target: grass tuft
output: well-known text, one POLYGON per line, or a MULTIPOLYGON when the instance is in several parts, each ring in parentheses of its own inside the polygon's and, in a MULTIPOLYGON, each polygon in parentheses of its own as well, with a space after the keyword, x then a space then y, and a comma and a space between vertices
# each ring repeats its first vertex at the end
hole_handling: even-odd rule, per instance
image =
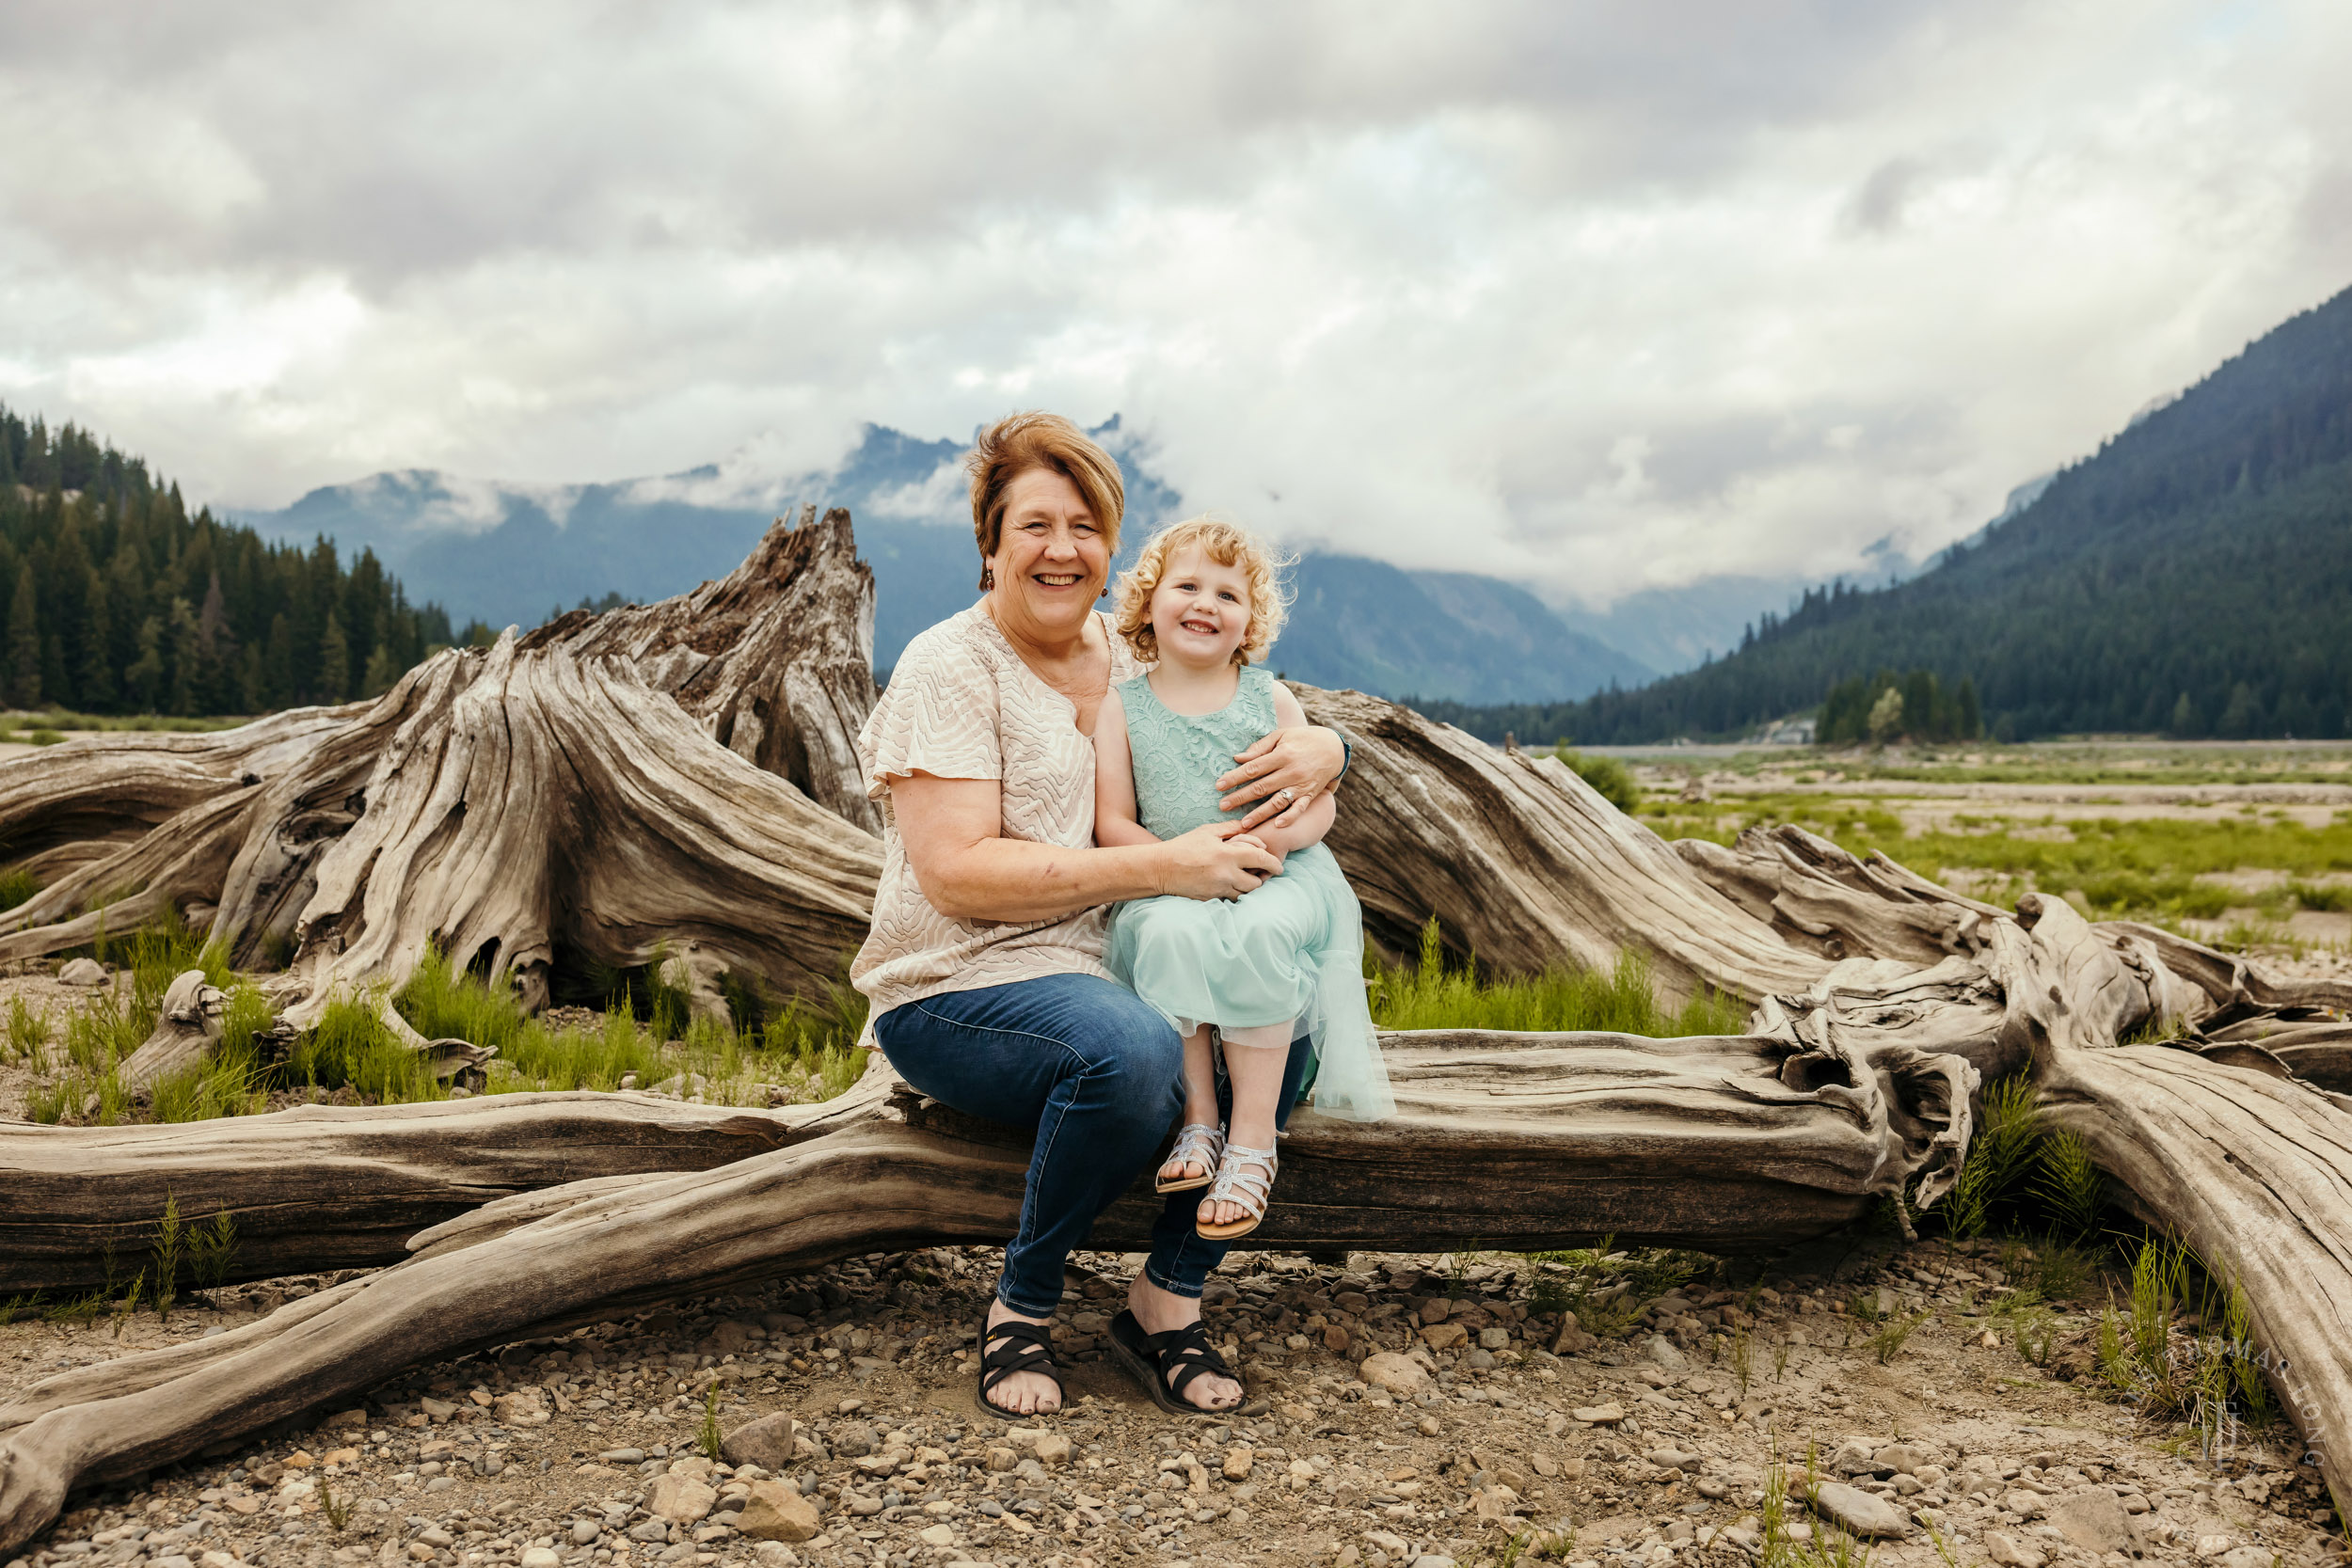
POLYGON ((1525 1260, 1543 1270, 1531 1293, 1531 1311, 1572 1311, 1581 1330, 1602 1338, 1621 1337, 1630 1329, 1649 1302, 1715 1264, 1715 1260, 1700 1254, 1667 1249, 1613 1250, 1613 1238, 1605 1238, 1593 1247, 1529 1253, 1525 1260))
POLYGON ((54 1033, 46 1011, 30 1008, 22 996, 9 998, 5 1036, 0 1037, 0 1063, 12 1062, 21 1058, 37 1063, 40 1053, 54 1033))
POLYGON ((2267 1358, 2251 1338, 2251 1309, 2234 1278, 2210 1268, 2186 1245, 2169 1237, 2144 1242, 2134 1259, 2129 1299, 2121 1308, 2111 1303, 2096 1323, 2093 1367, 2110 1391, 2151 1417, 2185 1421, 2201 1454, 2210 1462, 2228 1452, 2244 1426, 2272 1423, 2280 1415, 2264 1375, 2267 1358))
POLYGON ((697 1443, 706 1457, 715 1464, 723 1461, 723 1438, 720 1419, 720 1385, 714 1380, 706 1389, 701 1420, 697 1434, 697 1443))
POLYGON ((2031 1188, 2048 1212, 2056 1234, 2075 1242, 2095 1232, 2105 1203, 2105 1180, 2086 1140, 2073 1130, 2058 1129, 2046 1134, 2040 1149, 2040 1168, 2031 1188))
POLYGON ((1736 999, 1709 990, 1670 1012, 1658 1002, 1647 958, 1636 952, 1626 951, 1610 972, 1555 969, 1535 976, 1503 976, 1482 980, 1472 970, 1447 970, 1439 925, 1434 917, 1422 929, 1417 964, 1410 968, 1376 967, 1370 976, 1370 1006, 1376 1024, 1390 1030, 1465 1028, 1540 1032, 1609 1032, 1658 1037, 1739 1034, 1745 1026, 1748 1009, 1736 999))
POLYGON ((0 871, 0 911, 14 909, 28 901, 41 890, 41 881, 31 872, 22 867, 10 867, 0 871))
POLYGON ((1889 1365, 1915 1331, 1926 1323, 1931 1314, 1924 1310, 1906 1318, 1899 1315, 1883 1321, 1865 1341, 1881 1366, 1889 1365))
POLYGON ((2017 1073, 1995 1081, 1984 1089, 1981 1118, 1956 1182, 1944 1206, 1948 1233, 1959 1240, 1976 1237, 1990 1230, 1995 1208, 2025 1180, 2033 1164, 2041 1136, 2041 1118, 2035 1086, 2025 1073, 2017 1073))

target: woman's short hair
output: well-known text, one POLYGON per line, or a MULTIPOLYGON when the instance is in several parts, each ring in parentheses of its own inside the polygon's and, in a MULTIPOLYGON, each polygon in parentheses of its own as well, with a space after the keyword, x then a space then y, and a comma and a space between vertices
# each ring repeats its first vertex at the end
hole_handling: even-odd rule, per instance
POLYGON ((1006 494, 1011 483, 1024 472, 1041 468, 1059 473, 1073 483, 1096 520, 1107 547, 1115 554, 1124 504, 1123 483, 1118 464, 1078 426, 1064 417, 1037 410, 1010 415, 980 433, 966 459, 976 539, 983 559, 996 552, 1007 508, 1006 494))
POLYGON ((1243 569, 1250 587, 1249 624, 1233 659, 1245 665, 1263 660, 1281 631, 1292 597, 1281 572, 1289 564, 1241 524, 1211 514, 1172 524, 1147 541, 1133 568, 1120 575, 1115 626, 1140 661, 1152 664, 1160 657, 1150 604, 1174 554, 1196 546, 1213 562, 1243 569))

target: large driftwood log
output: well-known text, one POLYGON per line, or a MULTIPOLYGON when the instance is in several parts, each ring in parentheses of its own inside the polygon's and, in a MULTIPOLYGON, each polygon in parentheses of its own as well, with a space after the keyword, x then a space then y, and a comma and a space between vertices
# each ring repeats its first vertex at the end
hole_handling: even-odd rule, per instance
MULTIPOLYGON (((1358 760, 1331 842, 1359 886, 1375 936, 1401 947, 1432 913, 1483 966, 1521 971, 1644 950, 1671 996, 1715 987, 1756 1005, 1747 1037, 1672 1042, 1611 1037, 1391 1036, 1401 1116, 1373 1129, 1299 1117, 1262 1244, 1538 1245, 1614 1233, 1730 1250, 1820 1233, 1884 1193, 1928 1203, 1952 1180, 1981 1076, 2029 1068, 2151 1219, 2179 1228, 2249 1288, 2263 1332, 2312 1373, 2296 1407, 2315 1430, 2352 1418, 2352 1386, 2326 1350, 2352 1247, 2352 1120, 2342 1102, 2245 1037, 2267 1025, 2304 1031, 2319 1062, 2352 989, 2275 981, 2236 958, 2141 927, 2092 924, 2039 898, 2010 914, 1786 828, 1724 846, 1661 844, 1552 761, 1502 752, 1360 694, 1304 691, 1308 711, 1355 731, 1358 760), (2153 1021, 2175 1023, 2201 1051, 2116 1047, 2153 1021), (1432 1180, 1476 1161, 1480 1182, 1432 1180)), ((426 937, 513 968, 535 998, 577 952, 639 962, 661 941, 788 987, 813 981, 858 933, 876 860, 872 838, 809 799, 825 786, 765 739, 779 712, 837 739, 859 702, 855 680, 767 707, 742 698, 726 637, 670 636, 644 622, 573 625, 427 664, 381 700, 130 755, 41 758, 61 805, 0 769, 0 834, 63 869, 17 952, 52 952, 133 856, 161 878, 105 915, 212 900, 221 934, 291 929, 301 941, 287 985, 299 1019, 340 988, 398 979, 426 937), (135 812, 107 817, 100 775, 136 783, 135 812)), ((125 1474, 346 1394, 418 1361, 882 1245, 1002 1236, 1020 1198, 1022 1138, 900 1096, 880 1069, 834 1105, 724 1164, 679 1172, 771 1135, 732 1122, 568 1173, 532 1164, 536 1127, 584 1115, 577 1096, 505 1105, 508 1157, 469 1196, 454 1168, 397 1191, 397 1152, 361 1161, 350 1228, 409 1236, 409 1260, 231 1335, 43 1383, 1 1413, 0 1550, 38 1529, 78 1480, 125 1474)), ((170 1180, 219 1194, 283 1120, 256 1117, 170 1180)), ((86 1244, 153 1196, 161 1152, 143 1148, 123 1183, 94 1185, 86 1244)), ((724 607, 738 636, 775 633, 759 602, 783 585, 757 573, 724 607)), ((299 1128, 321 1169, 372 1135, 358 1119, 299 1128)), ((1152 1206, 1138 1195, 1105 1214, 1097 1240, 1134 1245, 1152 1206)), ((70 1169, 101 1130, 63 1130, 38 1144, 54 1170, 70 1169)), ((668 1114, 604 1100, 616 1122, 668 1114)))
MULTIPOLYGON (((1733 1252, 1785 1243, 1836 1228, 1925 1168, 1940 1184, 1965 1139, 1972 1076, 1958 1059, 1889 1047, 1872 1061, 1795 1035, 1652 1040, 1615 1035, 1534 1035, 1447 1031, 1383 1037, 1403 1111, 1395 1121, 1366 1129, 1302 1113, 1286 1139, 1282 1200, 1260 1234, 1260 1244, 1547 1246, 1600 1235, 1733 1252), (1452 1175, 1468 1160, 1491 1178, 1470 1202, 1452 1175)), ((378 1108, 319 1107, 178 1127, 55 1128, 0 1124, 0 1167, 17 1175, 1 1231, 0 1290, 87 1287, 146 1249, 167 1196, 189 1216, 229 1212, 240 1238, 232 1278, 398 1261, 405 1242, 486 1203, 501 1221, 538 1211, 539 1190, 579 1180, 701 1170, 851 1127, 881 1115, 894 1078, 877 1062, 856 1092, 832 1102, 769 1113, 688 1106, 648 1095, 540 1094, 378 1108)), ((1009 1132, 930 1106, 913 1120, 939 1136, 959 1138, 1008 1167, 1016 1194, 1027 1147, 1009 1132)), ((1122 1245, 1141 1240, 1156 1207, 1145 1192, 1104 1220, 1122 1245)))
POLYGON ((648 1094, 580 1092, 489 1096, 461 1101, 353 1108, 320 1105, 198 1123, 73 1129, 0 1122, 0 1164, 8 1194, 0 1226, 0 1295, 36 1289, 80 1291, 144 1267, 167 1201, 190 1221, 229 1213, 237 1242, 226 1278, 238 1279, 397 1262, 415 1232, 507 1196, 622 1174, 706 1170, 819 1135, 844 1115, 844 1105, 793 1106, 771 1112, 691 1105, 648 1094))

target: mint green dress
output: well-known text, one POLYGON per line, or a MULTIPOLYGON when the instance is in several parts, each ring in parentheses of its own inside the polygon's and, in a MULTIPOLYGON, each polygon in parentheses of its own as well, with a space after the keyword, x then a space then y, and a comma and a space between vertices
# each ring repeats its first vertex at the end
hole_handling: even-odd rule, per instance
MULTIPOLYGON (((1361 908, 1329 849, 1319 843, 1289 853, 1283 872, 1236 900, 1199 900, 1171 895, 1121 903, 1112 916, 1106 961, 1111 973, 1187 1036, 1203 1022, 1232 1029, 1292 1022, 1312 1038, 1317 1058, 1312 1099, 1316 1110, 1353 1119, 1375 1120, 1392 1115, 1394 1107, 1364 994, 1361 908)), ((1233 755, 1276 728, 1272 678, 1261 668, 1244 667, 1233 701, 1216 714, 1178 715, 1159 701, 1143 676, 1120 684, 1140 825, 1163 840, 1232 816, 1219 809, 1216 780, 1233 768, 1233 755)))

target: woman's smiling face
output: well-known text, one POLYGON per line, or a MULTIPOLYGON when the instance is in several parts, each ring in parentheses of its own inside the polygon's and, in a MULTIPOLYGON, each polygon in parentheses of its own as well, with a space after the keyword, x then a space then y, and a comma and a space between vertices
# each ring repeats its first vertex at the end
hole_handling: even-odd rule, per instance
POLYGON ((986 560, 995 580, 991 594, 1003 619, 1009 614, 1024 626, 1049 637, 1075 635, 1107 582, 1110 552, 1102 529, 1074 483, 1055 469, 1032 468, 1017 476, 1006 486, 1006 511, 996 552, 986 560))
POLYGON ((1180 549, 1167 563, 1151 600, 1151 620, 1161 657, 1196 670, 1230 664, 1248 634, 1250 621, 1250 584, 1243 565, 1218 563, 1196 545, 1180 549))

